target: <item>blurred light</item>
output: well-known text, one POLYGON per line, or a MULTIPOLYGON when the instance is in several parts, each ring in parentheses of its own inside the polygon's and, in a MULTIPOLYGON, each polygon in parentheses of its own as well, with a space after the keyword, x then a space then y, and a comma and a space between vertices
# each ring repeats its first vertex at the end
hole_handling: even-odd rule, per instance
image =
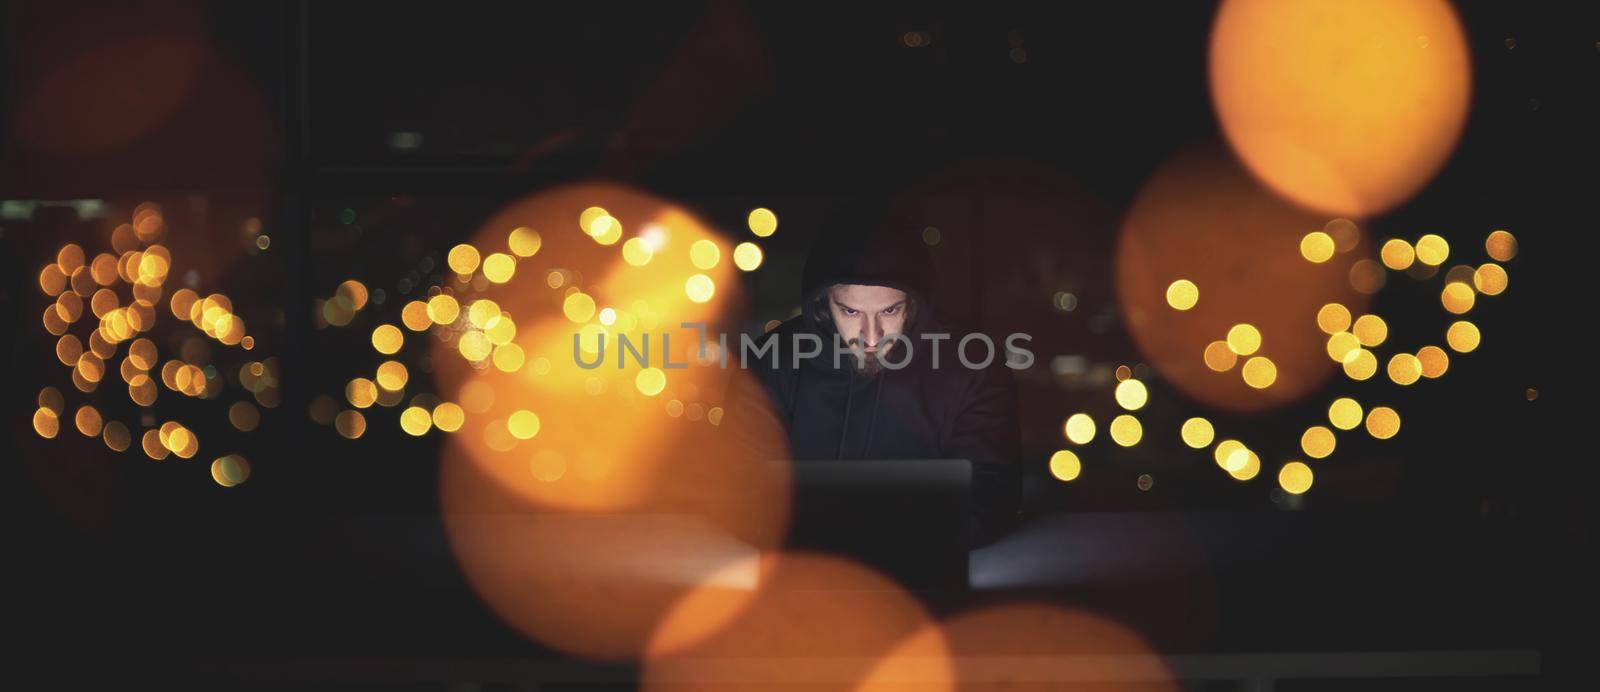
POLYGON ((1351 324, 1351 315, 1348 309, 1338 303, 1330 303, 1323 306, 1319 311, 1316 318, 1319 328, 1325 333, 1332 335, 1347 330, 1351 324))
POLYGON ((778 225, 777 217, 772 211, 766 208, 756 208, 749 213, 747 220, 749 229, 758 237, 767 237, 773 235, 778 225))
POLYGON ((1072 443, 1080 445, 1090 443, 1096 434, 1096 427, 1094 421, 1087 413, 1075 413, 1068 418, 1063 427, 1065 437, 1072 443))
POLYGON ((426 434, 432 425, 432 416, 427 409, 417 406, 411 406, 402 411, 400 418, 400 424, 404 432, 413 436, 420 436, 426 434))
POLYGON ((1359 227, 1350 219, 1337 218, 1331 220, 1324 226, 1324 230, 1334 242, 1337 252, 1344 253, 1355 249, 1360 242, 1361 236, 1359 227))
POLYGON ((1081 472, 1081 461, 1075 453, 1069 450, 1059 450, 1052 454, 1049 460, 1049 468, 1052 475, 1057 479, 1064 482, 1069 482, 1078 478, 1081 472))
POLYGON ((1486 238, 1485 247, 1487 254, 1493 259, 1500 262, 1507 262, 1514 258, 1518 251, 1518 242, 1512 234, 1503 230, 1495 230, 1486 238))
POLYGON ((254 431, 258 426, 260 421, 260 414, 256 406, 246 401, 238 401, 231 405, 228 411, 229 422, 237 429, 244 432, 254 431))
POLYGON ((1508 286, 1509 277, 1505 270, 1497 264, 1491 263, 1484 263, 1474 271, 1472 281, 1476 289, 1486 295, 1494 296, 1503 293, 1508 286))
POLYGON ((596 221, 602 218, 610 216, 608 212, 603 208, 596 206, 592 206, 585 209, 580 213, 579 220, 580 229, 586 234, 592 236, 594 235, 593 227, 596 221))
POLYGON ((1237 355, 1226 341, 1212 341, 1204 350, 1204 360, 1208 368, 1217 372, 1224 372, 1230 369, 1237 363, 1237 355))
POLYGON ((704 274, 695 274, 685 281, 685 293, 691 301, 698 303, 705 303, 712 299, 715 292, 715 285, 712 279, 704 274))
POLYGON ((1347 364, 1356 357, 1361 348, 1360 340, 1354 335, 1348 332, 1336 332, 1329 337, 1326 351, 1330 358, 1336 362, 1347 364))
POLYGON ((1396 238, 1385 242, 1380 251, 1380 256, 1385 266, 1392 270, 1401 271, 1410 267, 1416 258, 1416 252, 1412 245, 1405 240, 1396 238))
POLYGON ((598 317, 601 324, 605 326, 611 326, 615 324, 617 317, 617 312, 612 308, 608 307, 600 310, 598 317))
POLYGON ((509 343, 495 347, 492 354, 492 361, 496 368, 503 372, 516 372, 522 367, 525 361, 525 353, 521 347, 513 343, 509 343))
POLYGON ((484 277, 494 284, 503 284, 508 282, 513 278, 516 268, 516 261, 511 255, 497 252, 491 254, 483 260, 482 268, 484 277))
POLYGON ((1245 382, 1251 387, 1257 389, 1265 389, 1275 383, 1277 379, 1277 367, 1268 357, 1257 356, 1248 359, 1242 369, 1242 375, 1245 382))
POLYGON ((83 345, 77 337, 71 334, 65 334, 57 340, 55 351, 57 358, 63 365, 74 366, 84 353, 83 345))
POLYGON ((538 434, 540 427, 539 417, 533 412, 526 410, 517 410, 511 414, 507 420, 507 428, 513 437, 522 440, 530 439, 538 434))
POLYGON ((549 449, 545 449, 534 455, 529 462, 529 472, 537 480, 548 483, 559 481, 565 474, 566 468, 566 462, 560 453, 549 449))
POLYGON ((1180 311, 1185 311, 1194 307, 1198 300, 1198 287, 1192 281, 1185 279, 1180 279, 1171 283, 1167 288, 1166 299, 1169 306, 1180 311))
POLYGON ((520 257, 530 257, 534 255, 541 249, 542 239, 538 231, 525 227, 518 227, 509 232, 508 244, 513 253, 520 257))
POLYGON ((42 291, 48 296, 55 297, 64 291, 67 285, 67 277, 56 264, 48 264, 41 270, 38 281, 42 291))
POLYGON ((574 292, 566 296, 563 302, 563 312, 567 319, 577 323, 586 323, 595 315, 596 303, 592 297, 582 292, 574 292))
POLYGON ((427 307, 428 314, 435 324, 442 325, 448 325, 453 323, 458 319, 460 310, 459 304, 454 297, 446 294, 440 294, 430 298, 427 307))
POLYGON ((1538 391, 1534 388, 1527 388, 1525 395, 1527 400, 1531 402, 1538 398, 1538 391))
POLYGON ((596 219, 590 227, 591 235, 596 242, 602 245, 613 245, 623 236, 623 226, 619 220, 614 217, 607 215, 596 219))
POLYGON ((501 317, 502 311, 498 303, 489 299, 480 299, 473 302, 468 309, 468 321, 471 325, 480 329, 485 329, 489 327, 491 321, 501 317))
POLYGON ((1370 348, 1380 345, 1386 341, 1388 329, 1384 320, 1377 315, 1362 315, 1353 322, 1352 332, 1362 346, 1370 348))
POLYGON ((1334 239, 1323 231, 1315 231, 1305 235, 1300 242, 1300 253, 1308 261, 1318 264, 1326 262, 1333 257, 1336 249, 1334 239))
POLYGON ((1363 418, 1363 411, 1361 405, 1352 398, 1342 397, 1333 401, 1329 408, 1328 415, 1330 423, 1335 427, 1341 430, 1351 430, 1360 425, 1363 418))
POLYGON ((1229 329, 1227 336, 1227 345, 1236 355, 1245 356, 1253 354, 1260 348, 1262 340, 1260 332, 1253 326, 1249 324, 1238 324, 1229 329))
POLYGON ((351 410, 344 410, 337 415, 334 422, 335 428, 340 435, 348 439, 356 439, 362 436, 366 429, 366 419, 359 411, 351 410))
POLYGON ((64 405, 64 399, 60 391, 54 387, 46 386, 40 390, 37 400, 39 408, 47 409, 53 413, 58 415, 62 412, 64 405))
POLYGON ((1149 474, 1141 474, 1136 480, 1136 487, 1141 491, 1149 491, 1153 486, 1153 477, 1149 474))
POLYGON ((1132 369, 1126 365, 1118 365, 1114 372, 1114 377, 1119 383, 1128 380, 1132 375, 1132 369))
POLYGON ((1372 408, 1368 413, 1366 420, 1366 428, 1373 437, 1379 439, 1388 439, 1393 437, 1398 433, 1400 426, 1400 418, 1394 409, 1382 406, 1372 408))
POLYGON ((1147 402, 1148 394, 1146 386, 1139 380, 1129 378, 1118 384, 1115 390, 1115 398, 1119 405, 1130 411, 1141 409, 1147 402))
POLYGON ((1231 439, 1225 439, 1217 443, 1217 445, 1213 450, 1214 459, 1219 466, 1230 474, 1243 468, 1247 459, 1249 450, 1239 441, 1231 439))
POLYGON ((1117 444, 1124 447, 1130 447, 1139 443, 1142 438, 1142 427, 1138 419, 1131 415, 1123 414, 1114 418, 1109 427, 1109 433, 1113 441, 1117 444))
POLYGON ((1325 458, 1333 452, 1336 446, 1336 439, 1334 433, 1326 427, 1318 425, 1309 427, 1302 433, 1301 447, 1305 454, 1312 458, 1319 459, 1325 458))
POLYGON ((469 244, 462 243, 453 247, 447 254, 447 265, 456 273, 462 275, 469 275, 476 271, 480 263, 480 254, 477 248, 469 244))
POLYGON ((250 474, 250 466, 243 456, 236 454, 229 454, 214 460, 211 465, 210 470, 213 480, 223 487, 234 487, 246 481, 250 474))
POLYGON ((1416 244, 1416 258, 1418 262, 1431 267, 1438 267, 1448 259, 1449 253, 1449 246, 1446 240, 1437 234, 1428 234, 1421 237, 1416 244))
POLYGON ((1280 487, 1288 493, 1298 495, 1307 492, 1313 484, 1313 474, 1311 468, 1301 461, 1290 461, 1281 468, 1278 477, 1280 487))
POLYGON ((695 267, 702 270, 709 270, 714 268, 720 260, 720 249, 714 241, 707 239, 701 239, 693 243, 690 247, 690 260, 695 267))
POLYGON ((649 263, 653 256, 653 252, 649 244, 640 237, 631 238, 623 244, 622 253, 625 262, 632 266, 643 266, 649 263))
POLYGON ((658 394, 664 389, 666 382, 665 374, 660 368, 648 367, 639 371, 635 378, 635 385, 638 390, 647 396, 654 396, 658 394))
POLYGON ((763 260, 762 250, 752 242, 741 242, 734 248, 733 257, 735 266, 744 272, 755 271, 761 264, 763 260))
POLYGON ((375 350, 382 354, 391 355, 398 352, 401 348, 404 340, 402 334, 398 328, 390 324, 382 324, 375 328, 371 335, 371 342, 375 350))
POLYGON ((1240 482, 1245 482, 1253 479, 1258 475, 1261 467, 1259 456, 1251 450, 1243 449, 1233 459, 1238 462, 1238 467, 1227 471, 1231 477, 1240 482))
POLYGON ((414 300, 409 302, 401 309, 401 322, 412 331, 421 332, 426 330, 433 324, 429 315, 428 304, 421 301, 414 300))
POLYGON ((377 388, 372 380, 358 377, 351 380, 346 386, 345 395, 348 402, 358 408, 366 408, 372 406, 377 396, 377 388))
POLYGON ((54 439, 59 432, 59 418, 55 411, 40 406, 34 413, 32 421, 34 429, 41 437, 48 439, 54 439))
POLYGON ((1363 381, 1372 377, 1376 372, 1378 363, 1375 356, 1371 351, 1364 349, 1357 349, 1352 357, 1342 365, 1347 376, 1352 380, 1363 381))
MULTIPOLYGON (((367 287, 359 281, 353 280, 347 280, 338 286, 336 292, 336 298, 340 299, 345 307, 353 311, 358 311, 364 308, 369 298, 369 293, 367 287)), ((225 297, 218 294, 207 297, 208 301, 213 300, 220 301, 220 307, 226 311, 231 311, 232 307, 227 301, 225 297)))
POLYGON ((1350 286, 1358 292, 1367 295, 1375 294, 1382 289, 1388 279, 1383 267, 1376 261, 1369 259, 1361 259, 1352 264, 1349 271, 1348 278, 1350 286))
POLYGON ((1215 434, 1213 426, 1208 420, 1200 417, 1191 417, 1183 423, 1180 432, 1184 443, 1193 449, 1202 449, 1211 444, 1215 434))
POLYGON ((1416 356, 1406 353, 1399 353, 1391 357, 1387 367, 1387 372, 1390 379, 1398 385, 1410 385, 1416 382, 1422 375, 1422 364, 1416 356))
POLYGON ((1447 330, 1446 340, 1451 349, 1463 353, 1471 352, 1480 346, 1481 337, 1480 330, 1472 323, 1464 320, 1452 323, 1447 330))
POLYGON ((925 244, 929 246, 937 246, 941 241, 942 234, 939 228, 932 226, 928 226, 923 229, 922 238, 925 244))
POLYGON ((452 402, 442 402, 434 407, 432 414, 432 422, 433 426, 444 432, 455 432, 464 424, 465 414, 461 406, 452 402))
POLYGON ((125 425, 118 421, 108 421, 102 429, 102 437, 108 448, 118 452, 124 451, 131 446, 131 434, 125 425))
POLYGON ((159 431, 155 429, 148 429, 143 434, 141 438, 141 447, 148 457, 158 461, 166 459, 170 455, 170 451, 163 443, 159 431))
POLYGON ((1441 303, 1448 312, 1459 315, 1470 311, 1475 303, 1476 293, 1472 287, 1463 282, 1451 282, 1446 284, 1441 293, 1441 303))
POLYGON ((1449 356, 1444 350, 1436 346, 1428 345, 1419 350, 1416 357, 1420 364, 1422 376, 1431 379, 1435 379, 1443 375, 1448 370, 1449 362, 1449 356))

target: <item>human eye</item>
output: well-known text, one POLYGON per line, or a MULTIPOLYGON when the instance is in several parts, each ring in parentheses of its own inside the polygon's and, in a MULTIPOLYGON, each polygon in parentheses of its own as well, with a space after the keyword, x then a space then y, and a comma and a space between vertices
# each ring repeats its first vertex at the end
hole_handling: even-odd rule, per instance
POLYGON ((841 306, 842 313, 848 316, 853 316, 858 313, 855 309, 850 308, 841 306))
POLYGON ((883 311, 883 315, 892 315, 896 314, 900 310, 900 306, 896 305, 888 308, 883 311))

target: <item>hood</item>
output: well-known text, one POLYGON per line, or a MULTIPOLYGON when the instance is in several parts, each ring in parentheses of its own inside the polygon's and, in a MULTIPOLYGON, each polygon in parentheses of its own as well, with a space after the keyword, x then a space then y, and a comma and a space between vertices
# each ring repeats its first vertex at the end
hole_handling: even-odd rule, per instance
POLYGON ((830 286, 841 283, 888 286, 908 292, 917 307, 903 333, 914 340, 922 327, 931 321, 934 307, 930 298, 935 279, 933 263, 921 236, 921 228, 908 220, 880 211, 853 211, 837 220, 819 234, 804 263, 800 298, 801 312, 807 329, 831 342, 834 332, 832 325, 817 319, 816 303, 830 286))

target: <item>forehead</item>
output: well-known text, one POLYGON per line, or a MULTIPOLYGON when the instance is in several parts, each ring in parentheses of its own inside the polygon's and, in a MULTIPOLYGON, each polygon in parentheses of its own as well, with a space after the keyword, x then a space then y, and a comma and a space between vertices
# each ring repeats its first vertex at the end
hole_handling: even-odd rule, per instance
POLYGON ((906 297, 906 293, 899 289, 883 286, 855 284, 836 284, 830 288, 829 293, 834 302, 844 304, 856 309, 869 311, 883 309, 903 301, 906 297))

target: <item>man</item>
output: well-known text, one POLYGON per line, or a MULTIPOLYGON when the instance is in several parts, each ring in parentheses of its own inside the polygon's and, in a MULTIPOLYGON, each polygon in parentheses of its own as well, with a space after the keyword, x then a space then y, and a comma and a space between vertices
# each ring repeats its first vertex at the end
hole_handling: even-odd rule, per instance
POLYGON ((1015 387, 1000 343, 987 353, 976 341, 969 348, 968 366, 957 355, 958 343, 965 334, 937 317, 929 297, 936 278, 919 229, 892 220, 865 228, 836 227, 822 234, 804 264, 801 292, 801 314, 774 328, 779 351, 777 367, 756 370, 787 432, 794 459, 915 459, 964 458, 973 463, 973 512, 969 522, 969 543, 975 546, 990 542, 1013 523, 1020 501, 1018 465, 1019 435, 1015 387))

